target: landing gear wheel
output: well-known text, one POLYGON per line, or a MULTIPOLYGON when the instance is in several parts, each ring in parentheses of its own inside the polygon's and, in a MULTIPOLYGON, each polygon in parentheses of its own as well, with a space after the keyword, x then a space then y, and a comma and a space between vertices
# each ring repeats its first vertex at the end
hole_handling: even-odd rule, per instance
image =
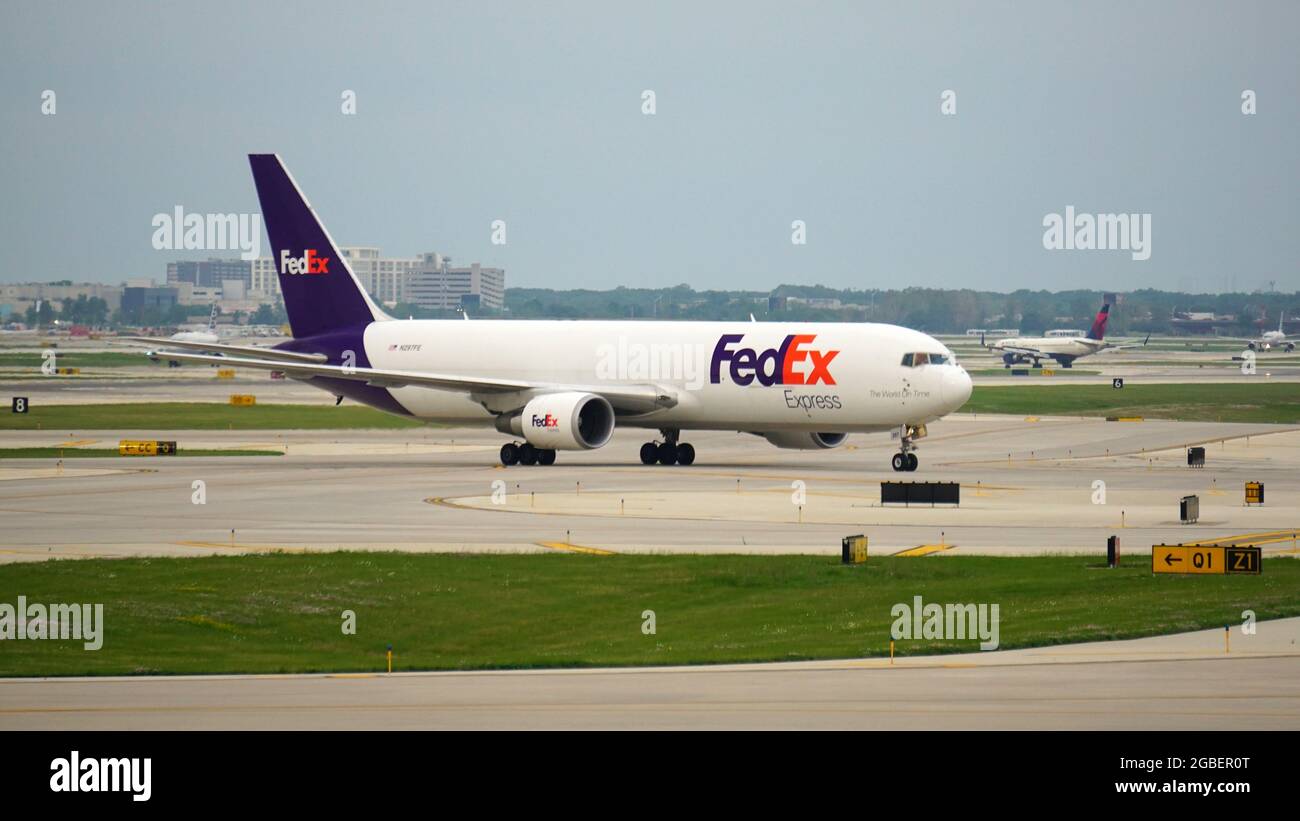
POLYGON ((524 465, 533 465, 537 463, 539 450, 530 444, 525 443, 519 447, 519 462, 524 465))
POLYGON ((919 464, 919 460, 915 453, 908 452, 905 456, 906 465, 905 466, 905 470, 909 472, 917 470, 919 464))
POLYGON ((691 444, 687 443, 679 443, 676 448, 676 460, 678 464, 686 466, 693 464, 695 457, 695 450, 691 444))
POLYGON ((501 463, 505 466, 511 466, 515 464, 519 461, 519 449, 517 445, 513 443, 507 443, 500 448, 500 457, 501 463))
POLYGON ((647 465, 654 464, 658 459, 658 446, 653 442, 647 442, 642 445, 640 451, 640 460, 642 464, 647 465))
POLYGON ((659 463, 666 466, 675 464, 677 460, 677 447, 674 443, 666 442, 661 444, 657 448, 657 455, 659 463))
POLYGON ((905 454, 901 453, 897 453, 892 457, 891 464, 894 471, 899 472, 906 470, 907 458, 905 454))
POLYGON ((538 451, 537 463, 544 466, 554 465, 556 459, 556 451, 553 449, 545 449, 538 451))

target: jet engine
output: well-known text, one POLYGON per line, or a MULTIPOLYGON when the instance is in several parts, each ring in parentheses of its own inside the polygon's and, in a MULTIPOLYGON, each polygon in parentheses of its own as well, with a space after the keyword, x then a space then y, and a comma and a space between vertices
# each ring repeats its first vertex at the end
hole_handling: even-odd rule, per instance
POLYGON ((844 443, 848 434, 844 433, 825 433, 793 431, 759 433, 777 448, 810 450, 835 448, 844 443))
POLYGON ((520 413, 498 417, 496 427, 503 432, 521 436, 537 449, 563 450, 579 450, 599 448, 606 444, 612 435, 615 423, 614 411, 608 400, 596 394, 577 392, 562 392, 541 395, 530 400, 520 413))

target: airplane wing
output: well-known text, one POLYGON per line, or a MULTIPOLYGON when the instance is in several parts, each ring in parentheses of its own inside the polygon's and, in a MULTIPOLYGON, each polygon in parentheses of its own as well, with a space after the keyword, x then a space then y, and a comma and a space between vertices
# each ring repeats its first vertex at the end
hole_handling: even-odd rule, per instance
POLYGON ((283 362, 324 362, 328 359, 322 354, 295 352, 265 347, 233 345, 218 343, 197 342, 153 337, 120 337, 117 341, 126 341, 186 350, 215 352, 238 356, 251 356, 256 358, 277 360, 283 362))
POLYGON ((1150 334, 1148 334, 1142 343, 1109 344, 1102 350, 1119 350, 1146 347, 1150 338, 1150 334))
MULTIPOLYGON (((574 385, 516 380, 507 380, 456 375, 329 365, 306 358, 323 356, 253 348, 260 354, 292 355, 303 359, 279 359, 262 356, 214 355, 151 350, 145 354, 150 357, 190 363, 249 368, 282 372, 295 379, 306 380, 323 377, 356 381, 383 388, 414 386, 469 394, 476 401, 490 401, 491 397, 507 394, 541 394, 575 390, 602 395, 618 411, 631 414, 642 413, 677 405, 677 398, 672 391, 656 385, 574 385)), ((226 350, 240 347, 187 342, 186 347, 210 350, 226 350)))
POLYGON ((992 350, 996 350, 1011 353, 1045 357, 1050 356, 1039 349, 1025 346, 987 346, 992 350))

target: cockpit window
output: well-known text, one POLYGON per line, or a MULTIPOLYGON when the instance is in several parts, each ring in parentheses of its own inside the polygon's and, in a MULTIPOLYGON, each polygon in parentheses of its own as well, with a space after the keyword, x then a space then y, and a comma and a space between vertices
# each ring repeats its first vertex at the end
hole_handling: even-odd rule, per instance
POLYGON ((948 355, 935 353, 919 352, 911 352, 904 355, 901 363, 903 367, 916 367, 929 364, 942 365, 948 364, 952 361, 948 355))

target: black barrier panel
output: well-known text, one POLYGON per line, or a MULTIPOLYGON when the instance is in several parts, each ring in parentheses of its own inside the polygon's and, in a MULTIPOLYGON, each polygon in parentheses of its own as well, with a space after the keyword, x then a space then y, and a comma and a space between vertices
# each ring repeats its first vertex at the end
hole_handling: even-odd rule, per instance
POLYGON ((1187 463, 1189 467, 1204 467, 1205 461, 1205 447, 1190 447, 1187 452, 1187 463))
POLYGON ((881 482, 881 504, 902 503, 908 502, 907 487, 908 483, 896 482, 881 482))
POLYGON ((937 504, 960 505, 960 484, 952 482, 881 482, 881 504, 901 503, 906 505, 921 504, 933 506, 937 504))
POLYGON ((1195 495, 1182 497, 1180 501, 1180 520, 1184 523, 1195 523, 1199 518, 1199 497, 1195 495))

